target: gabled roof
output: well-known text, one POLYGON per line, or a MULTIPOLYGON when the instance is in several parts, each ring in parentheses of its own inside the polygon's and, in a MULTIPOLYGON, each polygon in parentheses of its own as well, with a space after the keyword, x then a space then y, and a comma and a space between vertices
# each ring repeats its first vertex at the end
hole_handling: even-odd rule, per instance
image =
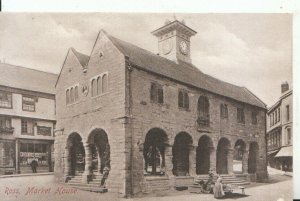
POLYGON ((217 94, 242 102, 262 108, 266 108, 266 104, 265 104, 257 97, 246 88, 234 85, 220 80, 206 74, 202 72, 195 66, 189 63, 181 62, 177 63, 146 50, 129 43, 121 40, 110 35, 106 34, 112 42, 124 55, 129 57, 129 61, 135 65, 143 69, 178 81, 217 94))
POLYGON ((26 68, 3 63, 0 63, 0 85, 15 88, 33 91, 51 94, 55 94, 55 83, 57 79, 57 74, 26 68))
POLYGON ((71 48, 71 49, 78 60, 83 68, 86 68, 90 57, 84 54, 77 51, 73 48, 71 48))

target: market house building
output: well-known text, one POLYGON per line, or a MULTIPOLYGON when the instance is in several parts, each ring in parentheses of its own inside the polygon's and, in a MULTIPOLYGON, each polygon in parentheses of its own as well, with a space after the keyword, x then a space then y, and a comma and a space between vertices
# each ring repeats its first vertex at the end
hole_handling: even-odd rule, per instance
POLYGON ((271 167, 279 169, 285 171, 293 171, 293 133, 292 135, 293 127, 293 92, 290 88, 288 83, 284 82, 281 86, 281 96, 277 102, 273 106, 268 109, 267 116, 267 137, 268 159, 268 163, 271 167))
POLYGON ((38 161, 37 172, 46 172, 53 171, 53 159, 52 154, 53 152, 55 116, 55 83, 57 75, 21 67, 0 63, 0 175, 7 174, 14 174, 33 173, 29 164, 35 157, 38 161))
POLYGON ((56 84, 56 99, 57 125, 55 133, 55 176, 63 182, 74 176, 81 178, 80 182, 88 184, 107 166, 111 169, 106 183, 109 191, 116 191, 125 196, 138 194, 146 191, 168 189, 181 182, 192 183, 195 175, 208 174, 209 168, 220 174, 245 173, 253 180, 261 180, 267 177, 266 141, 265 139, 266 105, 246 88, 233 85, 207 75, 191 63, 191 38, 196 32, 183 23, 175 20, 152 32, 158 40, 158 55, 114 37, 102 30, 99 32, 92 51, 89 56, 80 53, 73 48, 69 49, 56 84), (236 172, 233 165, 236 161, 240 162, 242 168, 236 172))

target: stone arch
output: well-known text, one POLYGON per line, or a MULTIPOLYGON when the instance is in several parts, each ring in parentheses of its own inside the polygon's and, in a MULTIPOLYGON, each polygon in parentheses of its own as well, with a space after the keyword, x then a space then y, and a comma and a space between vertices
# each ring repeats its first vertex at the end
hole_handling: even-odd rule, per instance
POLYGON ((66 154, 67 161, 66 162, 66 174, 69 175, 74 176, 78 174, 82 174, 84 170, 85 164, 85 151, 83 146, 82 139, 81 135, 76 132, 74 132, 70 134, 67 139, 66 154))
POLYGON ((245 164, 244 162, 246 158, 245 152, 246 154, 246 143, 241 139, 237 139, 234 145, 233 156, 233 169, 234 173, 240 173, 244 172, 245 166, 244 168, 245 164))
POLYGON ((145 137, 145 140, 143 150, 144 162, 145 160, 144 168, 145 174, 157 175, 161 175, 165 173, 164 166, 165 168, 165 152, 166 146, 168 143, 168 137, 166 133, 163 129, 157 128, 151 128, 147 133, 145 137), (151 167, 151 170, 149 170, 149 167, 151 167))
POLYGON ((248 165, 248 173, 253 174, 255 174, 257 170, 257 165, 259 157, 259 146, 257 142, 251 142, 249 146, 249 150, 248 165))
POLYGON ((214 148, 213 143, 213 142, 210 137, 206 136, 208 135, 204 135, 202 136, 201 136, 198 142, 198 146, 196 152, 196 174, 208 174, 210 167, 211 162, 210 160, 213 148, 214 148))
POLYGON ((104 167, 108 167, 110 170, 110 146, 108 138, 108 136, 105 130, 98 128, 94 128, 90 133, 87 139, 87 142, 89 146, 90 150, 90 159, 91 167, 92 171, 97 172, 102 174, 103 172, 104 167))
POLYGON ((216 168, 216 172, 219 174, 228 174, 231 167, 229 167, 230 165, 230 156, 231 146, 230 142, 227 138, 223 137, 219 140, 217 148, 217 155, 216 168))
POLYGON ((172 154, 173 156, 172 160, 173 166, 173 174, 176 176, 185 176, 189 174, 189 156, 191 147, 193 144, 193 140, 190 134, 189 134, 185 132, 180 132, 175 136, 174 143, 172 150, 172 154))

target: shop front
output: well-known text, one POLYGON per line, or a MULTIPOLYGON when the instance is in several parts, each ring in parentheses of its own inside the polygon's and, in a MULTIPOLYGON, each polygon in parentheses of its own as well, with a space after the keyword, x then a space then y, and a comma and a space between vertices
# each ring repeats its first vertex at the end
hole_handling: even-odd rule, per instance
POLYGON ((16 156, 15 153, 15 141, 11 140, 0 140, 0 175, 14 174, 15 172, 15 166, 16 168, 15 161, 16 156))
POLYGON ((31 164, 34 159, 38 164, 37 169, 37 173, 45 172, 49 172, 53 171, 53 165, 52 158, 54 157, 51 157, 53 150, 53 141, 51 140, 19 140, 19 157, 19 166, 18 164, 19 173, 23 174, 26 173, 33 173, 32 169, 31 164))

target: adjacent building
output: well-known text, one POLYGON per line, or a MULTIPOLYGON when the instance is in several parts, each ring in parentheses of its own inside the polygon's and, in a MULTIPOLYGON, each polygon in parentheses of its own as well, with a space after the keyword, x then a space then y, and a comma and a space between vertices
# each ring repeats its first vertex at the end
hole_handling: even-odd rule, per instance
POLYGON ((7 174, 11 174, 28 173, 32 172, 30 162, 35 158, 38 162, 38 172, 44 172, 53 171, 53 159, 52 155, 53 151, 55 118, 55 83, 57 75, 21 67, 0 63, 0 175, 7 174))
POLYGON ((55 133, 55 176, 63 181, 74 176, 80 176, 82 183, 90 183, 98 173, 102 173, 105 167, 111 170, 106 184, 110 191, 116 191, 125 196, 152 190, 167 189, 184 181, 193 182, 193 178, 198 175, 207 174, 211 167, 217 174, 236 174, 233 165, 234 161, 239 161, 242 167, 237 173, 247 175, 254 180, 264 180, 267 176, 266 121, 266 105, 245 87, 236 86, 205 74, 191 62, 191 43, 190 38, 197 33, 183 22, 176 20, 172 22, 167 21, 165 25, 151 33, 158 39, 158 55, 112 36, 103 30, 99 32, 90 56, 81 53, 70 47, 56 84, 56 112, 57 121, 55 133))
POLYGON ((267 131, 268 153, 268 161, 270 166, 279 169, 286 171, 292 171, 293 167, 293 136, 292 131, 293 117, 292 113, 293 109, 293 91, 289 88, 289 84, 286 82, 281 85, 281 96, 277 102, 268 110, 267 115, 267 131))

